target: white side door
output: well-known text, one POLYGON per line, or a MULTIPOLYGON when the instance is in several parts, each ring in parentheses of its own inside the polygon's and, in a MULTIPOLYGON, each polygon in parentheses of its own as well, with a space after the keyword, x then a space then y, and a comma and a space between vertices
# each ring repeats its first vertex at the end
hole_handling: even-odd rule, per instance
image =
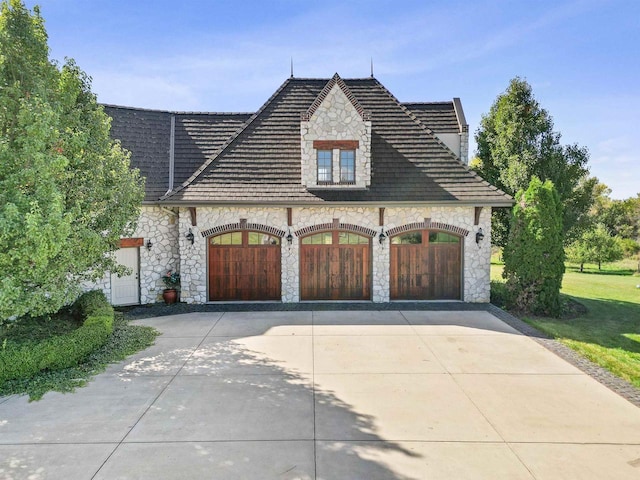
POLYGON ((111 274, 111 300, 113 305, 128 305, 139 304, 139 262, 138 260, 139 250, 138 246, 131 248, 122 248, 116 251, 115 258, 117 262, 131 270, 131 274, 125 276, 119 277, 115 274, 111 274))

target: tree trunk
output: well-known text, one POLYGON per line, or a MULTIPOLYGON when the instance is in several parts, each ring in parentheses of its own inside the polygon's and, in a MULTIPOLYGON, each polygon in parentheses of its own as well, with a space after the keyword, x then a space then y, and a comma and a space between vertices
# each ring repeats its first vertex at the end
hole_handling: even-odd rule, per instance
POLYGON ((584 263, 580 263, 580 272, 583 273, 583 271, 584 263))
POLYGON ((601 261, 598 261, 598 268, 600 272, 601 269, 601 261))

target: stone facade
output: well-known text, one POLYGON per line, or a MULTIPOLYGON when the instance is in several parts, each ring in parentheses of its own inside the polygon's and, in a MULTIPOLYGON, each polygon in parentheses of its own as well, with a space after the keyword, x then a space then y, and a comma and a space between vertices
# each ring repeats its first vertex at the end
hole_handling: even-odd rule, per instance
MULTIPOLYGON (((347 97, 338 84, 336 83, 308 120, 301 119, 301 140, 302 184, 309 188, 320 188, 324 185, 318 183, 317 162, 317 150, 314 146, 314 141, 357 141, 355 152, 355 184, 342 185, 338 188, 365 188, 370 184, 371 172, 371 120, 365 120, 347 97)), ((328 148, 333 151, 332 172, 333 189, 340 184, 340 155, 339 148, 328 148)))
POLYGON ((165 287, 161 277, 169 270, 179 270, 180 257, 178 245, 178 221, 177 214, 173 213, 168 209, 163 209, 156 207, 145 206, 142 210, 134 237, 142 237, 153 242, 153 247, 149 250, 145 247, 140 247, 140 295, 142 304, 153 303, 160 299, 162 291, 165 287))
MULTIPOLYGON (((181 298, 188 303, 207 303, 207 238, 201 233, 219 227, 238 224, 243 219, 250 223, 292 234, 294 238, 290 246, 284 238, 281 243, 282 302, 300 302, 299 285, 299 240, 296 234, 299 230, 317 225, 332 224, 335 218, 341 223, 373 230, 377 233, 372 242, 372 302, 389 302, 389 266, 390 252, 389 241, 380 244, 377 236, 382 229, 379 225, 379 209, 371 207, 308 207, 292 208, 292 226, 287 226, 287 210, 281 207, 205 207, 197 209, 197 226, 191 225, 191 218, 187 209, 180 209, 179 219, 180 270, 182 279, 181 298), (194 245, 185 237, 190 229, 194 235, 194 245)), ((462 251, 463 261, 463 300, 467 302, 489 302, 490 232, 490 207, 482 210, 478 225, 474 225, 474 207, 417 207, 413 208, 386 208, 384 231, 429 219, 433 223, 446 224, 469 232, 463 239, 462 251), (479 245, 475 240, 475 235, 481 227, 486 237, 479 245)))
MULTIPOLYGON (((150 250, 145 247, 138 247, 139 257, 140 304, 154 303, 160 300, 164 285, 161 278, 169 270, 179 270, 178 228, 177 213, 170 213, 171 210, 153 206, 142 206, 136 229, 132 237, 144 238, 145 246, 149 239, 153 245, 150 250)), ((84 290, 98 289, 103 291, 109 300, 111 297, 111 276, 108 272, 102 279, 92 283, 87 283, 83 285, 84 290)))
MULTIPOLYGON (((384 227, 379 226, 379 209, 374 207, 301 207, 292 209, 292 226, 287 226, 287 209, 280 207, 197 207, 197 225, 193 225, 188 208, 182 208, 173 213, 158 207, 144 207, 134 236, 153 241, 153 248, 140 247, 140 300, 142 304, 158 302, 164 286, 160 277, 169 270, 178 270, 181 275, 181 300, 187 303, 204 303, 208 302, 207 259, 208 231, 220 227, 238 225, 242 220, 273 232, 279 230, 284 238, 290 231, 294 237, 291 246, 283 237, 281 243, 281 285, 282 301, 286 303, 300 301, 299 284, 299 239, 295 232, 318 225, 332 224, 336 221, 376 233, 371 242, 372 256, 372 302, 389 302, 390 240, 379 243, 379 233, 384 228, 385 234, 392 229, 426 221, 447 225, 455 229, 468 231, 468 235, 462 237, 463 300, 467 302, 488 302, 490 291, 490 246, 491 208, 482 208, 478 225, 474 225, 474 207, 400 207, 386 208, 384 214, 384 227), (485 239, 478 244, 475 240, 479 227, 484 231, 485 239), (186 236, 190 229, 194 236, 193 245, 186 236)), ((91 288, 100 288, 110 296, 110 280, 108 276, 91 288)))

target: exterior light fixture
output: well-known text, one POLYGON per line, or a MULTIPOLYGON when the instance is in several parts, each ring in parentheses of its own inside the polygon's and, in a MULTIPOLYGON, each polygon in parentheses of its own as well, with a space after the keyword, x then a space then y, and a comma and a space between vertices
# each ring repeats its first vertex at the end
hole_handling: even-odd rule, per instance
POLYGON ((187 233, 185 237, 186 237, 188 241, 190 241, 193 246, 195 239, 195 237, 191 229, 192 228, 189 228, 189 232, 187 233))
POLYGON ((289 245, 292 245, 293 240, 293 236, 291 232, 289 231, 286 237, 285 237, 289 245))
POLYGON ((384 228, 382 228, 380 233, 378 237, 379 238, 379 242, 381 245, 384 244, 385 240, 387 237, 384 232, 384 228))
POLYGON ((152 239, 148 239, 145 245, 148 251, 150 251, 153 245, 152 241, 150 240, 152 239))
POLYGON ((479 244, 484 238, 484 234, 481 227, 476 234, 476 243, 479 244))

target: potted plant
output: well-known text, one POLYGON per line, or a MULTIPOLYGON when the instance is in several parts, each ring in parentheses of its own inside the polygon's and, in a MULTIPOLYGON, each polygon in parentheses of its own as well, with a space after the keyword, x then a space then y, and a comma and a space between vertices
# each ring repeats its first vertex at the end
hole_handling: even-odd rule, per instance
POLYGON ((175 271, 169 270, 162 278, 163 281, 166 287, 163 291, 162 295, 164 300, 166 304, 174 304, 177 300, 177 288, 180 284, 180 277, 179 273, 175 271))

